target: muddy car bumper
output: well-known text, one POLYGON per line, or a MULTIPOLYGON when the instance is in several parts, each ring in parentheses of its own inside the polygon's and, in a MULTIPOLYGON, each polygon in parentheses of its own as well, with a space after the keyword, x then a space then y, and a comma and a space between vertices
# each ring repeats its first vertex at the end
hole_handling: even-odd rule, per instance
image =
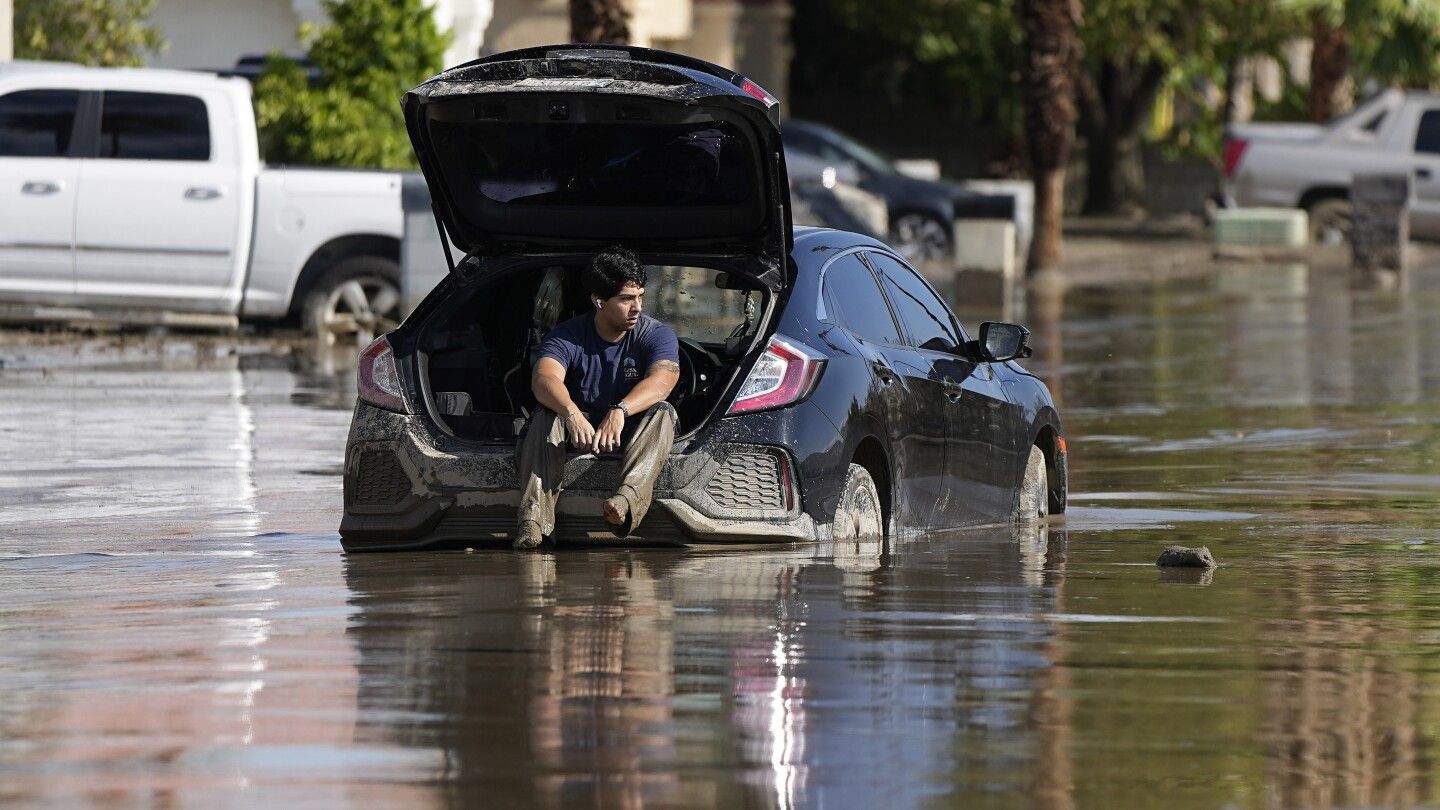
MULTIPOLYGON (((513 448, 460 441, 432 430, 423 418, 393 413, 359 403, 353 420, 345 460, 345 513, 339 530, 346 550, 391 550, 506 544, 514 526, 520 491, 513 448)), ((768 443, 763 431, 710 431, 710 438, 677 445, 656 486, 654 507, 629 541, 652 543, 787 542, 816 539, 821 528, 802 506, 802 485, 795 460, 781 441, 768 443)), ((611 494, 618 477, 619 457, 577 453, 567 461, 564 493, 559 501, 556 537, 563 542, 617 542, 600 517, 600 501, 611 494)))

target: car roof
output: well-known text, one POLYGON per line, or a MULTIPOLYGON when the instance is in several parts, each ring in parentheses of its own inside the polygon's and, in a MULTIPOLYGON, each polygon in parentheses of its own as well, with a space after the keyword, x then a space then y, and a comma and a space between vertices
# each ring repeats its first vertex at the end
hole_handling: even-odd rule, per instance
POLYGON ((859 233, 830 228, 814 226, 795 226, 793 230, 794 236, 794 249, 791 255, 798 259, 809 252, 846 250, 853 247, 871 247, 894 253, 894 249, 878 239, 859 233))
POLYGON ((219 82, 231 82, 235 80, 216 76, 213 72, 127 67, 93 67, 65 62, 17 60, 9 62, 0 62, 0 78, 51 75, 81 82, 88 78, 101 80, 107 84, 125 85, 132 81, 149 83, 160 79, 174 87, 213 87, 219 82))

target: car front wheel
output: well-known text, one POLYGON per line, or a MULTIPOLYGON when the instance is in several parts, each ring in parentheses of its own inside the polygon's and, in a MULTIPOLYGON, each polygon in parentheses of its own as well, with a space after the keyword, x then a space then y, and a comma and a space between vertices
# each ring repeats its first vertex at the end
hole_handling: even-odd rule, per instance
POLYGON ((1049 506, 1048 480, 1044 455, 1039 447, 1032 446, 1029 455, 1019 494, 1014 518, 1016 523, 1022 525, 1030 525, 1042 520, 1048 515, 1049 506))

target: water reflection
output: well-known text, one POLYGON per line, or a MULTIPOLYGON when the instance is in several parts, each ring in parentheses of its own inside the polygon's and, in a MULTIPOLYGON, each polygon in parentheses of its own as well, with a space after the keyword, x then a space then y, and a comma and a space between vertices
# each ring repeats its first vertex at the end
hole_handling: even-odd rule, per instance
POLYGON ((1004 784, 1026 796, 1024 772, 1054 746, 1040 740, 1028 717, 1058 712, 1039 691, 1056 628, 1041 617, 1054 611, 1065 539, 1059 536, 983 533, 926 539, 880 553, 872 565, 857 565, 853 550, 750 550, 740 553, 590 551, 538 556, 490 554, 347 558, 346 577, 357 612, 349 627, 360 661, 358 737, 442 748, 453 770, 448 779, 526 804, 615 806, 719 804, 724 806, 881 805, 922 801, 941 785, 1004 784), (999 749, 986 743, 998 732, 1014 738, 999 749))

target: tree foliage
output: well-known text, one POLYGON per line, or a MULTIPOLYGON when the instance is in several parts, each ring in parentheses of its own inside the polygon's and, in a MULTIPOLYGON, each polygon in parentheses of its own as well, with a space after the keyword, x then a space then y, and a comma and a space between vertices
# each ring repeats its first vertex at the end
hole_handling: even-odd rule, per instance
POLYGON ((160 30, 148 22, 156 0, 15 0, 13 11, 14 54, 16 58, 72 62, 93 66, 141 66, 148 54, 163 50, 165 42, 160 30))
POLYGON ((268 161, 284 163, 384 168, 408 168, 415 165, 399 104, 404 92, 440 70, 449 35, 438 31, 431 10, 420 0, 324 0, 330 23, 320 28, 302 27, 301 40, 309 43, 308 56, 321 77, 312 85, 301 66, 279 54, 272 54, 255 88, 255 103, 262 147, 268 161))

